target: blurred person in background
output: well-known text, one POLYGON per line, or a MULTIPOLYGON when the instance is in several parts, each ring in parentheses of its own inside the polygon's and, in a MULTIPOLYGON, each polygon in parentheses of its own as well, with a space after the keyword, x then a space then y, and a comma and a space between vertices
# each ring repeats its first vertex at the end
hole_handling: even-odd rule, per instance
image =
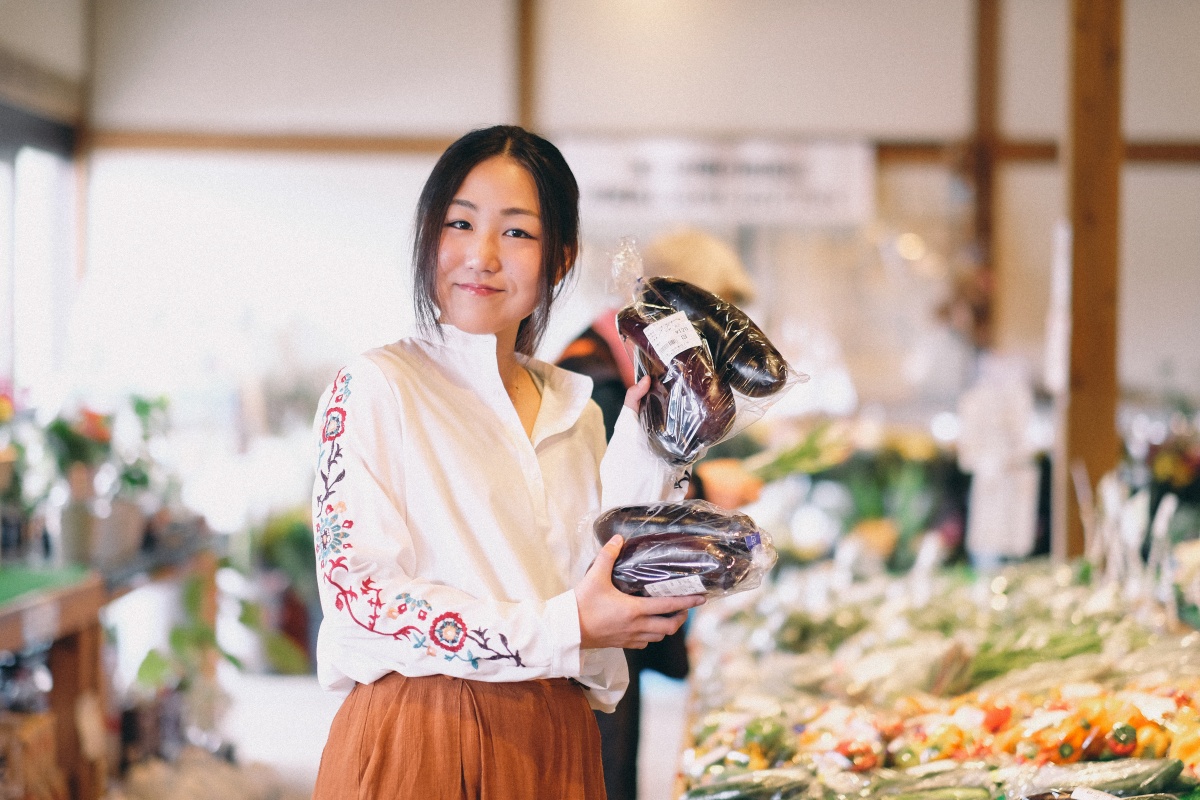
MULTIPOLYGON (((613 714, 597 714, 608 800, 634 800, 637 795, 637 757, 639 741, 640 696, 639 680, 642 669, 654 670, 672 679, 686 678, 689 669, 684 629, 640 650, 625 650, 630 676, 629 687, 613 714)), ((641 252, 646 276, 668 276, 684 280, 739 306, 753 300, 754 286, 733 246, 708 232, 693 228, 680 228, 659 235, 641 252)), ((602 411, 607 436, 611 436, 627 392, 634 383, 634 365, 616 327, 616 308, 608 307, 597 316, 589 327, 564 348, 557 365, 593 378, 592 397, 602 411)), ((756 499, 761 483, 747 475, 733 459, 715 459, 695 465, 687 497, 706 500, 732 509, 756 499)))

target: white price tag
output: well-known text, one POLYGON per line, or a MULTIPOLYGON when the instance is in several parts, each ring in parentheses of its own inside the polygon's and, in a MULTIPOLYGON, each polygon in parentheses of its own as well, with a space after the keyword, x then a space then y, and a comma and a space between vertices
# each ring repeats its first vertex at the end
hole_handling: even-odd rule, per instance
POLYGON ((1096 789, 1088 787, 1077 787, 1072 790, 1070 797, 1074 800, 1118 800, 1115 795, 1096 789))
POLYGON ((701 579, 697 576, 692 575, 649 584, 645 587, 648 594, 654 597, 660 597, 683 596, 697 594, 703 594, 705 590, 701 579))
POLYGON ((674 356, 693 347, 702 346, 702 339, 684 312, 680 311, 647 325, 645 334, 651 346, 664 364, 669 363, 674 356))

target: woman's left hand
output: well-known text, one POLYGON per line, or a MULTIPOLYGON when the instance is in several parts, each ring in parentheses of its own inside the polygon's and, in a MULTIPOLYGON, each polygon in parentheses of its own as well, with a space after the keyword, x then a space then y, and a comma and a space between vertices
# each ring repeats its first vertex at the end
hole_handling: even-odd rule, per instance
POLYGON ((687 610, 705 603, 704 595, 692 595, 673 597, 637 597, 623 593, 612 584, 612 570, 623 543, 623 536, 615 535, 605 544, 582 580, 575 588, 580 630, 580 647, 584 649, 615 647, 629 649, 643 649, 651 642, 656 642, 677 631, 687 619, 687 610))
POLYGON ((649 392, 651 378, 646 374, 636 383, 627 390, 624 401, 624 406, 629 408, 635 412, 639 411, 642 398, 649 392))

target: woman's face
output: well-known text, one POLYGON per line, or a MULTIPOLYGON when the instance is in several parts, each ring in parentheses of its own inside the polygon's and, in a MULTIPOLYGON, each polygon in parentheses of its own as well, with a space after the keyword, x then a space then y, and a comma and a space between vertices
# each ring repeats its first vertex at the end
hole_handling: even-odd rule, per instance
POLYGON ((437 298, 442 321, 471 334, 495 334, 502 340, 515 341, 519 323, 533 312, 538 302, 542 252, 542 230, 538 195, 532 176, 518 162, 505 156, 495 156, 476 165, 468 174, 452 200, 442 228, 437 265, 437 298))

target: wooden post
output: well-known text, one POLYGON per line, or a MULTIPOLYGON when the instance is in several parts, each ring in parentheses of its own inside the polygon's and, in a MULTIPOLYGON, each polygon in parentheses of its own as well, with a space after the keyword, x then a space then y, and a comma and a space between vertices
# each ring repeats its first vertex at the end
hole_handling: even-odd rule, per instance
POLYGON ((1082 463, 1092 484, 1119 463, 1120 443, 1116 425, 1118 394, 1117 341, 1120 174, 1124 149, 1121 125, 1122 0, 1071 0, 1070 105, 1065 153, 1071 244, 1070 340, 1067 384, 1059 401, 1059 423, 1055 462, 1055 510, 1054 553, 1068 557, 1080 555, 1084 548, 1083 526, 1069 477, 1073 464, 1082 463))
POLYGON ((974 188, 974 237, 978 255, 978 268, 982 274, 980 285, 987 287, 972 333, 976 346, 985 347, 991 343, 993 332, 991 287, 995 285, 994 276, 995 168, 1000 141, 998 121, 1000 0, 976 0, 975 62, 974 77, 974 130, 968 150, 970 181, 974 188))
POLYGON ((535 99, 536 91, 536 0, 516 0, 517 39, 516 43, 517 113, 517 123, 528 130, 532 130, 536 123, 535 99))
MULTIPOLYGON (((216 632, 219 600, 216 579, 219 561, 212 549, 206 547, 194 556, 193 567, 194 575, 201 585, 200 617, 202 622, 216 632)), ((215 679, 217 670, 217 652, 208 652, 201 666, 201 672, 206 678, 215 679)))

